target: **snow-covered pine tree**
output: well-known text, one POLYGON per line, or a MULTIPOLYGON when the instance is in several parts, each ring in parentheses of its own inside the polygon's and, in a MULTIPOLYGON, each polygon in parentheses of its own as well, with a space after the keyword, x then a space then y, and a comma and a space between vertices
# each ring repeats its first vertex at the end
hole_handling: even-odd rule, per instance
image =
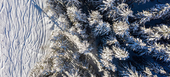
MULTIPOLYGON (((48 53, 44 60, 41 62, 37 64, 36 69, 35 67, 31 73, 31 76, 62 76, 66 75, 64 73, 68 74, 72 74, 70 71, 70 73, 69 73, 69 69, 71 71, 71 69, 78 68, 76 69, 80 71, 76 71, 75 71, 74 75, 75 74, 78 72, 79 76, 80 75, 88 76, 89 74, 93 76, 93 75, 97 73, 94 71, 86 71, 89 69, 93 70, 92 67, 100 67, 98 66, 93 66, 91 63, 93 63, 88 61, 91 59, 96 59, 94 55, 90 53, 92 49, 87 42, 82 42, 78 41, 81 40, 76 36, 66 32, 57 31, 56 33, 55 31, 52 37, 54 37, 51 40, 51 46, 52 50, 49 50, 49 55, 48 53), (84 65, 89 63, 90 63, 90 64, 90 68, 89 65, 84 65), (80 58, 84 56, 86 58, 80 58), (82 64, 82 62, 84 63, 86 64, 82 64)), ((97 59, 96 61, 98 61, 97 59)), ((72 71, 74 71, 73 69, 72 71)))
POLYGON ((112 51, 107 47, 105 48, 104 48, 101 55, 101 59, 100 62, 102 63, 103 67, 104 67, 109 70, 112 70, 114 73, 116 70, 116 68, 114 64, 112 64, 113 55, 114 55, 113 51, 112 51))
POLYGON ((153 28, 154 33, 156 33, 160 35, 160 38, 166 39, 170 39, 170 27, 166 26, 168 25, 162 24, 157 27, 153 27, 154 29, 153 28))
POLYGON ((125 36, 129 36, 129 26, 126 22, 118 21, 116 22, 114 22, 113 25, 113 30, 116 34, 117 35, 123 38, 125 36))
POLYGON ((158 4, 154 7, 147 11, 140 12, 133 16, 133 12, 129 7, 129 2, 145 3, 151 0, 98 0, 100 1, 92 0, 85 1, 75 0, 48 0, 47 13, 49 16, 49 18, 53 18, 53 22, 57 24, 51 36, 50 46, 44 59, 35 66, 31 71, 30 76, 34 77, 39 76, 55 76, 53 77, 69 76, 74 77, 72 76, 97 77, 114 77, 118 76, 137 77, 142 77, 163 76, 168 76, 170 71, 169 69, 170 67, 170 43, 165 41, 169 40, 170 33, 169 24, 167 23, 161 24, 156 27, 145 28, 143 25, 151 20, 156 19, 162 18, 167 21, 169 21, 168 16, 170 15, 169 10, 169 4, 158 4), (98 3, 97 5, 93 5, 89 3, 89 1, 98 3), (87 5, 88 6, 85 8, 81 6, 87 5), (86 11, 86 14, 82 13, 86 11), (137 61, 142 60, 144 61, 137 61))
POLYGON ((81 23, 82 25, 84 25, 82 24, 87 22, 87 16, 81 12, 81 9, 78 9, 76 6, 72 5, 74 6, 67 7, 67 14, 71 21, 72 22, 73 22, 73 25, 74 25, 77 27, 81 28, 82 27, 76 26, 77 25, 75 24, 74 23, 81 23))
POLYGON ((136 13, 136 17, 140 19, 139 23, 142 24, 140 23, 145 23, 149 21, 154 19, 158 19, 164 16, 166 16, 166 13, 167 15, 170 11, 170 4, 166 3, 167 4, 156 4, 156 6, 152 8, 147 11, 139 12, 137 15, 136 13))
POLYGON ((145 3, 151 1, 149 0, 131 0, 129 1, 140 3, 145 3))
POLYGON ((148 52, 148 48, 145 43, 143 43, 141 39, 137 38, 136 40, 134 37, 131 36, 123 38, 125 39, 124 43, 125 41, 126 46, 135 52, 136 52, 141 55, 142 55, 148 52))
POLYGON ((95 37, 98 36, 108 35, 109 31, 111 31, 110 24, 102 21, 99 21, 97 26, 94 28, 93 33, 95 37))
POLYGON ((63 0, 67 2, 66 6, 71 6, 75 5, 76 7, 80 7, 80 6, 82 3, 78 0, 63 0))
POLYGON ((92 12, 89 17, 88 19, 89 23, 89 28, 91 28, 92 33, 95 37, 98 36, 108 35, 111 30, 111 28, 109 27, 111 27, 109 23, 105 22, 102 21, 102 15, 99 15, 101 14, 97 11, 92 11, 92 12))
POLYGON ((133 11, 129 9, 128 5, 124 3, 117 4, 119 3, 117 1, 117 3, 113 0, 106 0, 108 1, 103 1, 104 4, 102 6, 101 4, 99 8, 101 8, 99 10, 103 13, 105 14, 103 15, 108 16, 105 18, 108 18, 112 20, 113 21, 124 21, 128 23, 129 23, 128 18, 129 17, 133 17, 133 11))
POLYGON ((91 12, 88 19, 89 25, 89 27, 93 29, 93 28, 97 26, 98 22, 102 20, 103 16, 97 11, 92 11, 92 14, 91 12))
POLYGON ((132 63, 127 64, 123 63, 121 63, 122 67, 120 71, 118 72, 120 72, 119 75, 119 76, 126 77, 148 77, 146 75, 141 72, 137 71, 135 67, 130 64, 132 63))
POLYGON ((60 14, 58 18, 56 20, 57 24, 58 22, 57 26, 55 26, 56 24, 54 26, 55 28, 53 29, 59 29, 57 27, 63 28, 61 29, 64 30, 69 30, 67 29, 71 26, 69 21, 68 20, 67 16, 64 14, 60 14))
POLYGON ((82 37, 83 38, 87 38, 88 36, 86 33, 86 29, 88 24, 87 23, 87 18, 86 14, 84 14, 80 11, 82 10, 77 8, 79 7, 77 7, 73 5, 74 6, 67 7, 67 14, 71 22, 74 26, 70 27, 73 28, 69 31, 73 33, 73 34, 77 34, 77 35, 82 37), (73 30, 75 31, 72 31, 73 30))
POLYGON ((154 44, 154 43, 159 41, 162 40, 168 40, 169 38, 170 30, 168 26, 164 24, 160 24, 159 26, 151 28, 140 27, 140 31, 137 32, 137 35, 139 35, 141 39, 142 37, 146 43, 150 45, 154 44))

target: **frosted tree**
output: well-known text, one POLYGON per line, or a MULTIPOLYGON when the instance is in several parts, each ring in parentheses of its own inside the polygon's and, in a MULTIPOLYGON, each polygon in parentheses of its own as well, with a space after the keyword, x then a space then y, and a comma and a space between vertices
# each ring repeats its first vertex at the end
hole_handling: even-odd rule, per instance
POLYGON ((128 5, 124 3, 119 4, 118 6, 114 5, 114 3, 115 5, 114 0, 113 1, 109 0, 111 1, 103 1, 104 5, 101 5, 100 10, 100 11, 104 13, 104 11, 106 11, 105 15, 109 17, 107 18, 109 18, 113 21, 120 21, 118 20, 127 21, 125 22, 130 23, 128 21, 128 17, 133 17, 133 11, 129 9, 128 5))
POLYGON ((59 3, 57 4, 61 5, 65 7, 74 5, 78 7, 80 6, 81 2, 80 2, 77 0, 47 0, 47 3, 49 3, 53 5, 53 4, 58 5, 54 3, 59 3))
POLYGON ((165 39, 170 39, 170 27, 166 26, 168 25, 162 24, 161 23, 160 27, 154 27, 153 31, 161 36, 159 37, 165 39))
POLYGON ((128 77, 142 77, 165 76, 169 76, 170 60, 170 44, 169 40, 170 36, 170 29, 168 21, 169 21, 170 10, 170 6, 168 3, 164 4, 157 4, 153 7, 146 11, 140 12, 133 16, 133 12, 129 7, 129 2, 145 3, 151 0, 102 0, 98 1, 94 0, 83 1, 79 0, 48 0, 47 2, 48 4, 45 10, 46 15, 51 19, 54 24, 52 28, 53 30, 50 37, 50 43, 49 48, 46 52, 46 56, 38 63, 35 66, 31 71, 30 74, 31 77, 38 77, 36 76, 45 77, 49 77, 47 76, 56 77, 111 77, 123 76, 128 77), (160 23, 162 24, 152 27, 148 28, 145 27, 145 23, 155 19, 160 19, 166 20, 160 23))
POLYGON ((120 60, 125 60, 129 58, 129 54, 128 51, 125 51, 127 50, 123 48, 121 49, 114 46, 112 46, 112 51, 115 51, 112 53, 114 53, 113 57, 118 58, 120 60))
POLYGON ((163 67, 156 63, 150 63, 148 66, 148 67, 150 71, 154 71, 154 73, 161 74, 166 74, 167 73, 163 67))
POLYGON ((107 47, 104 49, 103 50, 101 56, 102 60, 101 58, 101 63, 104 65, 102 66, 109 70, 116 71, 116 69, 115 65, 111 63, 113 58, 113 54, 114 56, 113 52, 114 51, 112 51, 107 47))
POLYGON ((125 71, 121 71, 123 74, 121 74, 121 76, 127 76, 127 77, 142 77, 143 76, 138 74, 138 72, 135 70, 135 67, 131 66, 132 68, 129 68, 129 67, 125 67, 129 71, 125 72, 125 71), (132 69, 132 68, 134 68, 132 69))
POLYGON ((89 27, 90 27, 92 31, 94 36, 96 37, 97 36, 101 36, 106 35, 111 31, 110 24, 106 22, 103 22, 102 19, 102 15, 99 15, 101 14, 97 11, 92 11, 92 12, 89 17, 88 19, 89 23, 89 27))
POLYGON ((131 0, 129 1, 140 3, 145 3, 151 1, 149 0, 131 0))
POLYGON ((129 36, 131 37, 127 37, 125 38, 126 40, 125 39, 126 46, 129 46, 127 47, 133 50, 133 51, 139 53, 140 55, 144 55, 142 54, 147 53, 148 49, 148 48, 145 43, 143 43, 141 39, 134 39, 136 38, 129 36))
POLYGON ((146 23, 146 22, 151 20, 154 19, 158 19, 164 16, 169 13, 170 9, 170 5, 167 3, 165 4, 156 4, 156 6, 147 11, 140 12, 136 15, 138 19, 139 17, 140 19, 139 23, 141 24, 142 23, 146 23))
POLYGON ((79 9, 73 5, 74 6, 67 7, 67 14, 70 20, 74 26, 72 26, 72 30, 69 31, 72 32, 75 34, 77 34, 77 35, 82 37, 83 38, 87 38, 88 36, 86 33, 86 29, 85 29, 87 26, 86 22, 87 24, 87 16, 81 12, 81 9, 79 9), (75 31, 72 31, 73 30, 75 31))
POLYGON ((67 30, 70 26, 70 22, 68 20, 67 16, 66 16, 62 14, 60 14, 58 18, 56 20, 54 20, 58 23, 54 25, 58 25, 53 27, 55 27, 54 29, 58 29, 59 28, 55 28, 58 27, 62 28, 62 30, 67 30))
POLYGON ((101 10, 103 12, 115 6, 116 4, 115 0, 103 0, 104 5, 101 5, 100 11, 101 10))
POLYGON ((87 41, 83 42, 80 42, 80 40, 76 35, 72 35, 72 34, 66 32, 56 31, 55 33, 54 31, 51 41, 52 42, 50 46, 52 48, 48 51, 51 53, 47 54, 47 55, 43 61, 37 64, 36 68, 33 69, 30 76, 58 76, 65 76, 64 72, 65 74, 66 72, 66 76, 96 76, 94 75, 98 73, 96 72, 102 72, 102 71, 106 72, 102 67, 99 61, 95 55, 91 52, 93 49, 88 43, 87 41), (74 70, 75 66, 78 69, 74 70), (97 69, 99 70, 94 70, 94 68, 97 69), (84 56, 84 58, 80 58, 84 56), (92 61, 94 62, 91 62, 92 61), (83 63, 85 64, 82 64, 83 63), (77 71, 78 70, 80 71, 77 71), (88 71, 89 70, 91 71, 88 71))
POLYGON ((92 13, 90 13, 90 15, 88 19, 89 25, 90 28, 94 28, 98 23, 98 22, 102 20, 102 15, 97 11, 92 11, 92 13))
POLYGON ((155 57, 160 60, 162 60, 162 58, 165 62, 169 62, 170 60, 170 51, 169 46, 166 46, 155 43, 153 46, 154 47, 150 50, 153 52, 154 52, 153 57, 155 57))
POLYGON ((113 29, 115 33, 123 38, 124 36, 128 36, 129 34, 129 26, 126 22, 118 21, 120 22, 116 21, 118 22, 113 23, 113 29))
POLYGON ((133 17, 133 11, 130 9, 129 8, 127 4, 121 3, 123 4, 121 4, 118 6, 116 7, 118 8, 117 13, 117 14, 120 16, 115 18, 120 19, 127 22, 129 25, 128 17, 133 17))
POLYGON ((169 30, 169 29, 167 25, 163 24, 160 25, 156 27, 150 28, 140 27, 140 31, 138 31, 137 35, 140 35, 141 37, 141 38, 145 39, 145 42, 150 45, 154 44, 154 43, 159 41, 160 40, 168 40, 169 38, 169 33, 170 35, 169 30))
POLYGON ((89 52, 94 48, 91 46, 90 45, 87 41, 81 41, 78 37, 74 35, 70 35, 70 33, 63 33, 65 34, 69 37, 67 38, 70 38, 70 41, 74 41, 74 43, 77 47, 79 50, 77 51, 81 54, 84 54, 89 52))
POLYGON ((49 16, 58 16, 60 14, 64 14, 65 12, 64 7, 66 6, 63 6, 63 3, 65 3, 61 0, 47 0, 46 4, 47 2, 47 7, 45 9, 45 13, 46 11, 49 16), (48 13, 49 13, 50 14, 48 14, 48 13))
POLYGON ((125 59, 129 58, 129 54, 125 49, 121 49, 114 46, 112 46, 112 49, 110 49, 107 47, 106 47, 102 50, 101 51, 101 55, 100 53, 101 57, 100 62, 102 63, 103 67, 104 67, 109 70, 112 70, 114 72, 117 70, 114 64, 112 64, 113 57, 114 58, 118 58, 120 60, 127 60, 125 59))
POLYGON ((123 63, 120 65, 124 66, 120 69, 125 69, 122 71, 118 71, 120 72, 120 76, 124 76, 123 77, 125 76, 126 77, 146 77, 146 75, 142 74, 142 73, 137 71, 135 67, 130 64, 132 63, 128 64, 123 63))
POLYGON ((97 26, 95 27, 93 31, 95 37, 96 36, 101 36, 106 35, 110 32, 108 31, 112 31, 111 30, 109 23, 104 23, 106 22, 99 21, 97 26))
POLYGON ((120 47, 120 44, 116 37, 117 36, 112 35, 111 34, 107 40, 106 44, 110 45, 111 47, 112 45, 120 47))
POLYGON ((148 1, 149 2, 151 0, 135 0, 135 2, 144 3, 146 3, 148 1))
POLYGON ((77 24, 74 24, 74 22, 79 22, 80 23, 87 22, 87 20, 85 19, 87 19, 86 15, 81 12, 81 10, 74 6, 69 7, 67 9, 67 13, 70 19, 73 23, 75 26, 77 24))
POLYGON ((162 43, 162 45, 158 44, 157 43, 158 40, 162 40, 160 39, 162 38, 166 39, 164 38, 162 33, 166 32, 165 33, 165 35, 167 35, 166 33, 170 31, 166 31, 167 27, 166 28, 166 29, 164 28, 162 29, 165 29, 165 30, 161 30, 162 24, 161 26, 160 24, 161 27, 157 27, 154 27, 154 29, 149 28, 147 29, 143 27, 142 29, 141 27, 141 31, 138 32, 138 35, 142 36, 140 37, 145 39, 145 43, 147 43, 143 46, 148 48, 146 48, 147 51, 140 54, 147 54, 151 55, 151 56, 156 58, 157 59, 162 60, 162 58, 165 62, 169 62, 169 51, 168 47, 169 48, 168 46, 164 46, 162 43), (160 29, 161 31, 160 33, 159 31, 160 29))
POLYGON ((75 5, 77 7, 79 7, 82 3, 78 1, 80 0, 65 0, 67 1, 67 5, 66 6, 72 5, 70 6, 75 5))

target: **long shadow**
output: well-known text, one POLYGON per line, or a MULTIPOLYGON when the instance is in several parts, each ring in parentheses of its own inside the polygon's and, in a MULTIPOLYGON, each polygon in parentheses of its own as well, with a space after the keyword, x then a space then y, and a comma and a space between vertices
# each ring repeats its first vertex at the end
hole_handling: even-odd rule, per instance
POLYGON ((32 0, 33 1, 31 1, 33 5, 38 11, 40 13, 44 12, 45 13, 40 7, 40 6, 36 4, 36 2, 32 0))
POLYGON ((36 2, 32 0, 32 3, 37 10, 41 13, 43 12, 54 24, 56 24, 57 27, 61 29, 60 30, 69 32, 67 30, 63 30, 59 25, 53 18, 53 17, 48 16, 46 12, 44 12, 44 11, 39 5, 38 6, 36 2))

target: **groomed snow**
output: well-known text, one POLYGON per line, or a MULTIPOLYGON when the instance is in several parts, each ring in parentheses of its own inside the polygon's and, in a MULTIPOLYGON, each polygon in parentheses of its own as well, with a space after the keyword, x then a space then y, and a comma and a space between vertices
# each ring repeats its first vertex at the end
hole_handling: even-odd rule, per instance
POLYGON ((45 53, 44 51, 45 47, 48 47, 47 41, 50 35, 50 21, 46 15, 44 14, 40 8, 43 8, 46 0, 4 0, 0 0, 0 77, 28 77, 29 72, 34 66, 37 61, 41 60, 42 55, 46 54, 45 53), (37 5, 35 5, 36 2, 37 5))

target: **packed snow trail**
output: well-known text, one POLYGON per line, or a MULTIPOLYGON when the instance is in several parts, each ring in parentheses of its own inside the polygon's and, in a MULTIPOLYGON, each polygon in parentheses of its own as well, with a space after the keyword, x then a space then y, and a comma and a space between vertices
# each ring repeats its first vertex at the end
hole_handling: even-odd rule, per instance
POLYGON ((44 5, 46 0, 20 0, 0 0, 0 77, 28 77, 29 72, 34 66, 36 62, 40 60, 40 59, 44 54, 44 48, 46 47, 48 38, 50 34, 49 35, 50 31, 47 25, 51 24, 48 22, 50 21, 47 16, 43 14, 40 9, 36 8, 33 3, 35 1, 36 4, 39 5, 40 8, 43 8, 44 5))

